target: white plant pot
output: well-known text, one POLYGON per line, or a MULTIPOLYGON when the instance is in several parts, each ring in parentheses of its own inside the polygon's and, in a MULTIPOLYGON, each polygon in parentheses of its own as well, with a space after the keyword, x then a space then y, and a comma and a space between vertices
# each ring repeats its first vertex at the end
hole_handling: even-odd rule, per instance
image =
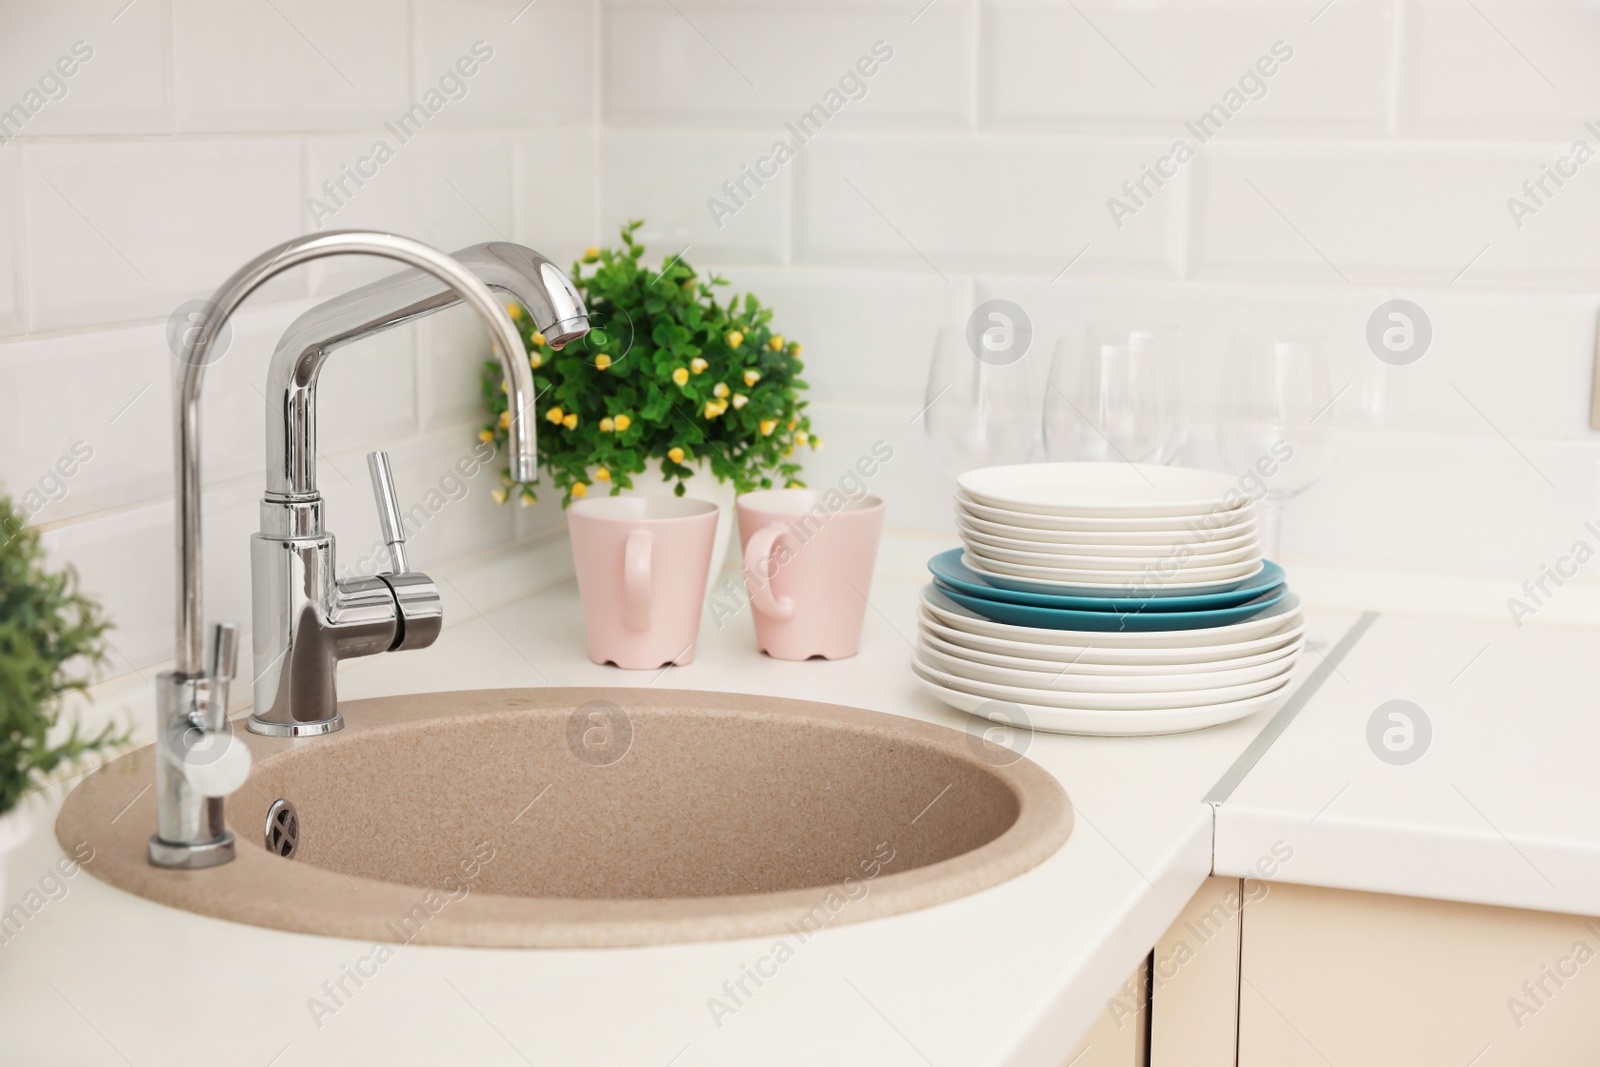
MULTIPOLYGON (((683 483, 687 497, 712 503, 718 506, 719 512, 710 570, 710 585, 714 587, 726 564, 733 540, 732 535, 735 519, 734 503, 736 491, 734 483, 718 481, 712 472, 709 461, 700 459, 689 465, 697 472, 683 483)), ((673 494, 676 482, 660 476, 654 460, 652 465, 638 475, 633 476, 633 488, 622 490, 623 495, 663 496, 673 494)))
POLYGON ((31 821, 21 804, 5 812, 0 814, 0 911, 12 903, 7 895, 7 871, 10 863, 11 855, 28 839, 31 828, 31 821))

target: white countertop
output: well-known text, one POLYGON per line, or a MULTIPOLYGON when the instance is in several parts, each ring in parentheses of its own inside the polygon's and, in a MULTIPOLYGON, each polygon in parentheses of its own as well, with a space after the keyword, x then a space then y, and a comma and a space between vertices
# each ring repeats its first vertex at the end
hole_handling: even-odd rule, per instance
MULTIPOLYGON (((1600 793, 1594 762, 1600 750, 1600 628, 1529 622, 1517 629, 1511 622, 1381 613, 1230 796, 1217 806, 1215 862, 1218 874, 1247 875, 1259 855, 1281 840, 1294 852, 1276 877, 1290 882, 1591 915, 1600 914, 1600 793), (1402 699, 1422 709, 1431 727, 1431 741, 1413 763, 1389 763, 1375 755, 1367 740, 1368 721, 1381 704, 1402 699)), ((1421 748, 1413 731, 1412 752, 1421 748)))
MULTIPOLYGON (((807 942, 745 1006, 717 1027, 706 1003, 744 966, 771 949, 772 938, 636 949, 525 951, 405 946, 337 1012, 316 1025, 307 1001, 371 947, 363 943, 279 932, 199 917, 124 894, 79 873, 0 950, 0 1063, 199 1063, 256 1067, 310 1064, 560 1063, 669 1065, 862 1063, 1051 1064, 1073 1047, 1212 868, 1212 812, 1202 799, 1268 720, 1260 716, 1192 734, 1136 740, 1035 735, 1026 754, 1062 780, 1077 810, 1074 834, 1057 854, 1020 878, 976 895, 918 912, 824 931, 807 942)), ((782 663, 757 655, 746 617, 719 631, 707 620, 695 664, 662 672, 621 672, 587 662, 576 590, 568 583, 481 616, 453 597, 457 621, 430 650, 352 662, 341 669, 341 695, 353 697, 444 689, 545 685, 650 685, 800 696, 912 716, 963 730, 968 719, 918 690, 906 666, 920 580, 882 576, 874 587, 861 656, 842 662, 782 663)), ((29 804, 36 831, 8 863, 10 899, 38 883, 61 853, 48 829, 61 798, 53 788, 29 804)), ((1356 612, 1310 611, 1311 637, 1326 650, 1357 620, 1356 612)))

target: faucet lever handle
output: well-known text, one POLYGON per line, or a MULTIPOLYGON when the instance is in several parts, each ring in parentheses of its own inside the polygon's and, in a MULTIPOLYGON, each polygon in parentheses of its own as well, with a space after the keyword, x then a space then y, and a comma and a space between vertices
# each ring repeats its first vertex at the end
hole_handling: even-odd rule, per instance
POLYGON ((382 534, 390 555, 392 575, 410 571, 405 554, 405 531, 394 486, 393 477, 387 453, 381 450, 368 453, 367 458, 382 534))

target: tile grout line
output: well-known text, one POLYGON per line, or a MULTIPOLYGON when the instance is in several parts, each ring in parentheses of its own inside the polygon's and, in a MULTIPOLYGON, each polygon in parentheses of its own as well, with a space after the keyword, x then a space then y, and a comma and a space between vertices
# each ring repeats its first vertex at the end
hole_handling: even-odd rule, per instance
POLYGON ((1316 694, 1350 652, 1363 638, 1380 616, 1378 612, 1364 612, 1289 700, 1220 778, 1202 801, 1213 808, 1213 826, 1215 830, 1215 810, 1229 798, 1237 787, 1316 694))

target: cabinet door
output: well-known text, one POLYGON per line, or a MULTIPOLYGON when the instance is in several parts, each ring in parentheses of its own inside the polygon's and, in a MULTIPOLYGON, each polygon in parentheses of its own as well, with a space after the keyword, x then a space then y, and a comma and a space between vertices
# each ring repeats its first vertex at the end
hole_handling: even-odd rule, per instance
MULTIPOLYGON (((1212 877, 1205 883, 1155 947, 1150 961, 1152 970, 1150 1067, 1235 1067, 1241 913, 1247 889, 1239 878, 1212 877)), ((1264 884, 1250 881, 1248 893, 1259 893, 1264 884)))
POLYGON ((1109 1003, 1081 1045, 1062 1060, 1062 1067, 1147 1067, 1145 1052, 1146 1016, 1148 1009, 1145 996, 1148 962, 1140 966, 1129 980, 1123 995, 1109 1003))
POLYGON ((1326 1067, 1330 1064, 1393 1067, 1445 1064, 1461 1067, 1588 1067, 1600 1062, 1600 919, 1275 884, 1245 902, 1239 994, 1239 1067, 1326 1067))

